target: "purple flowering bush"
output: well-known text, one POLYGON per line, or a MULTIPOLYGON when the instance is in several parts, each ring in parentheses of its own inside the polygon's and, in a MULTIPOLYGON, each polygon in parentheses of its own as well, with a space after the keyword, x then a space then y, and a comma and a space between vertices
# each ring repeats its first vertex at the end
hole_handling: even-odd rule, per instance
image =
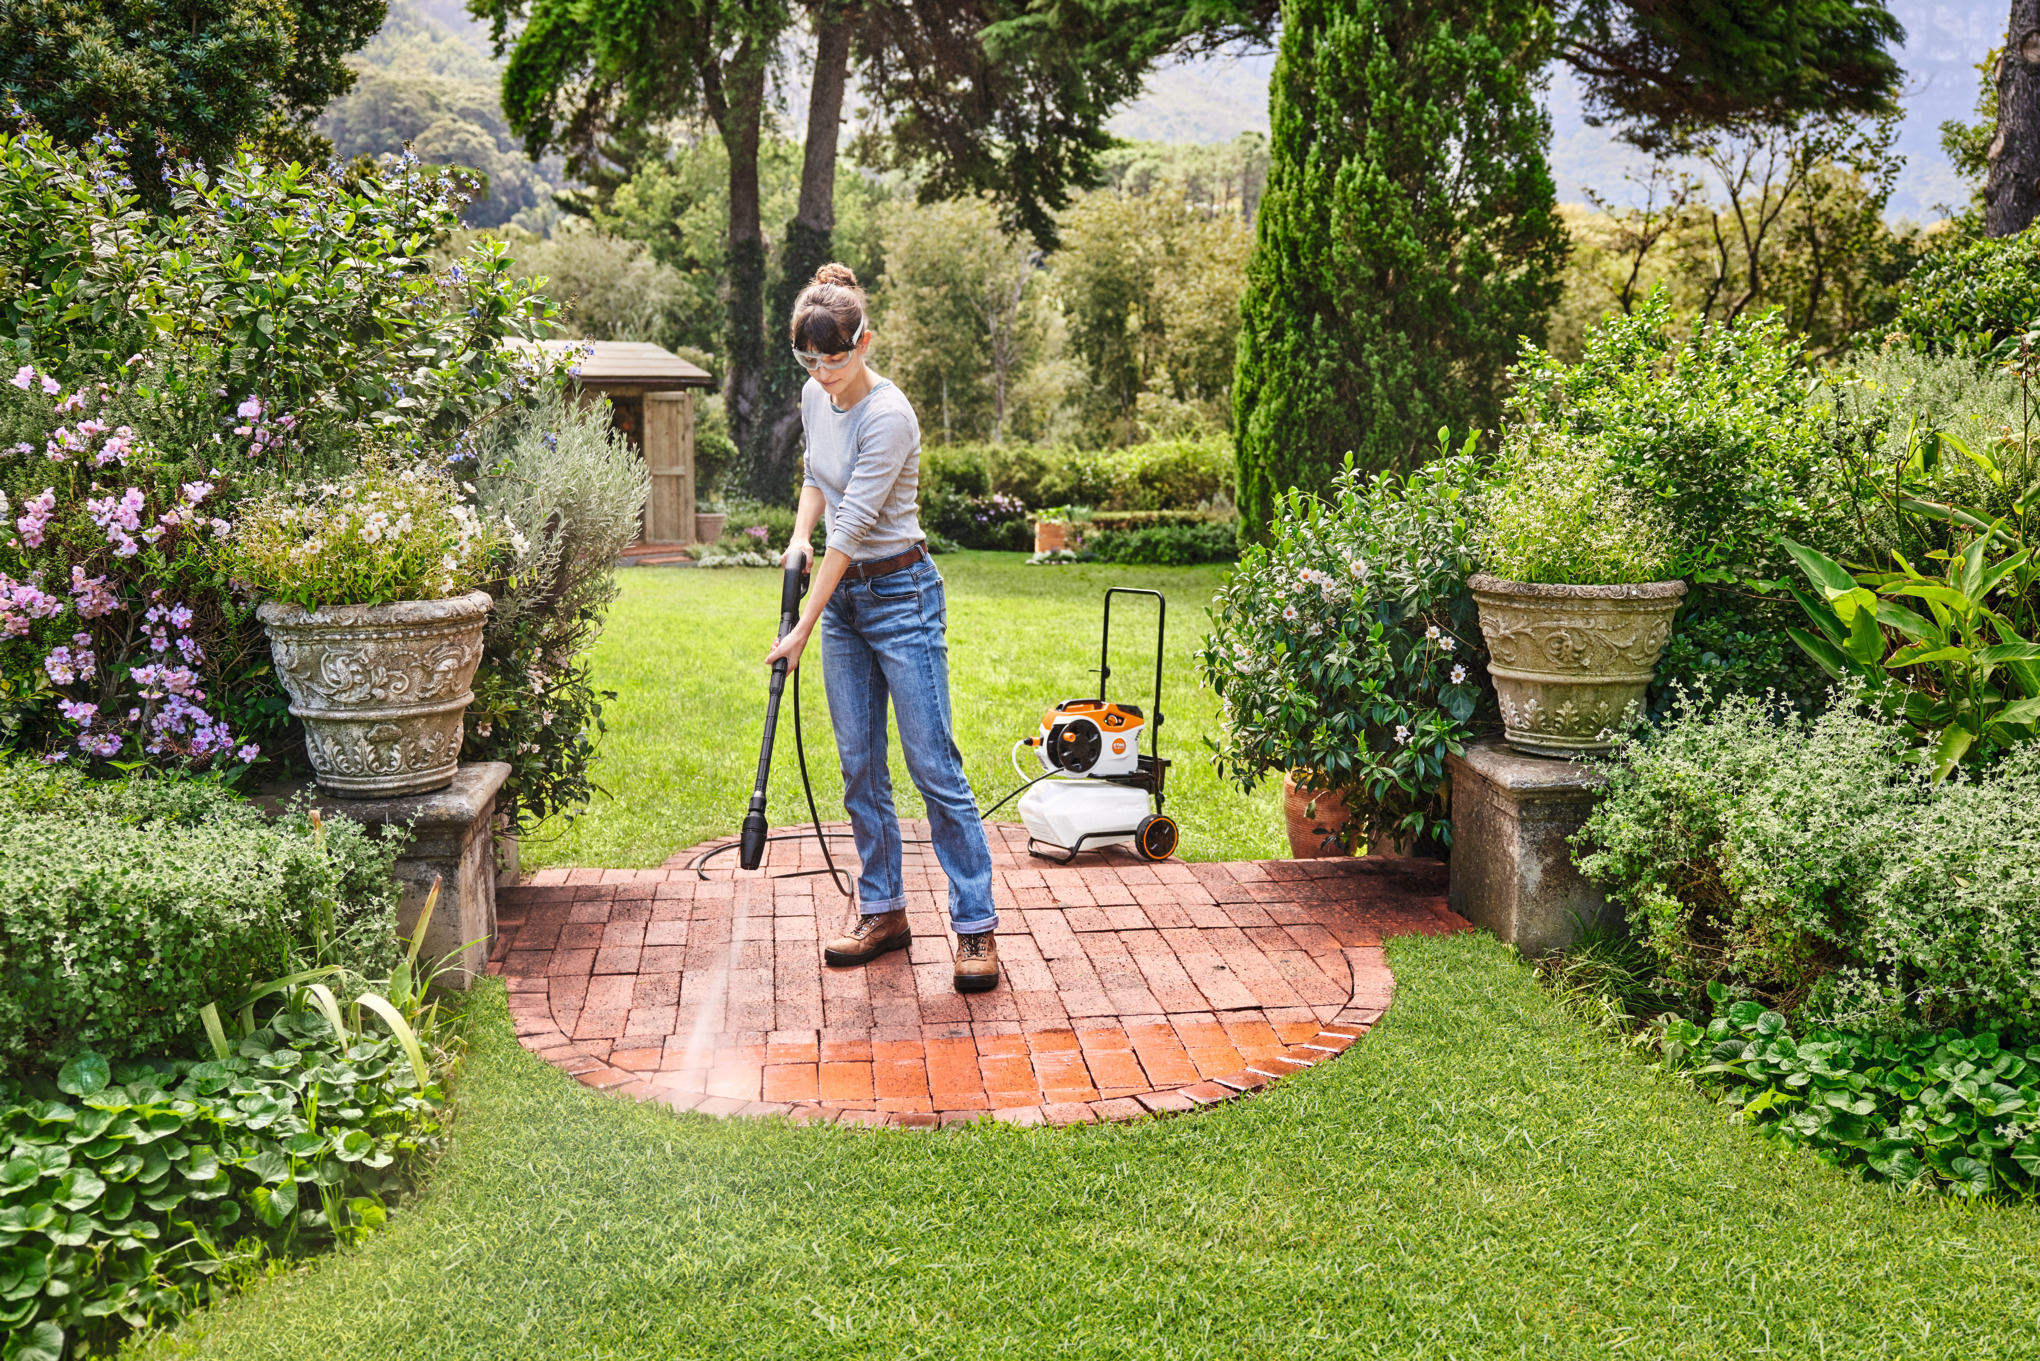
POLYGON ((214 561, 214 548, 230 535, 238 475, 162 448, 150 436, 162 426, 145 379, 69 387, 32 365, 20 365, 0 392, 0 557, 0 739, 51 760, 219 764, 254 760, 280 716, 247 681, 267 661, 255 649, 245 604, 233 596, 214 561))
MULTIPOLYGON (((493 413, 524 411, 571 378, 574 357, 520 344, 547 334, 558 311, 490 240, 437 269, 427 253, 458 225, 458 185, 408 157, 365 172, 262 164, 247 152, 215 170, 164 160, 169 212, 152 216, 123 182, 125 148, 112 136, 70 150, 28 122, 0 137, 0 493, 7 497, 0 546, 0 746, 51 760, 239 767, 250 760, 302 763, 302 748, 253 615, 256 593, 235 589, 232 544, 247 504, 300 499, 357 471, 367 450, 394 466, 446 472, 467 510, 482 514, 482 435, 493 413)), ((600 708, 546 696, 529 721, 472 724, 464 759, 512 761, 504 803, 519 821, 539 820, 586 801, 586 780, 546 778, 549 767, 583 769, 600 708)), ((592 636, 582 600, 560 626, 491 631, 475 686, 479 694, 511 693, 535 675, 579 674, 557 638, 592 636)), ((280 597, 335 590, 322 555, 306 555, 298 584, 273 575, 259 584, 280 597)), ((484 582, 499 599, 509 582, 484 582)))

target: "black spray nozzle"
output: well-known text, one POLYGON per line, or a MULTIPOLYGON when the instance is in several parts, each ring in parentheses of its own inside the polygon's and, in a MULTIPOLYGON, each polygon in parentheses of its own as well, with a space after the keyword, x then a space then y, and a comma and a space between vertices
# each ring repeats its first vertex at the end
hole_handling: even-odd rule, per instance
POLYGON ((756 870, 762 862, 767 839, 767 823, 763 810, 755 807, 746 813, 742 826, 740 841, 740 865, 746 870, 756 870))

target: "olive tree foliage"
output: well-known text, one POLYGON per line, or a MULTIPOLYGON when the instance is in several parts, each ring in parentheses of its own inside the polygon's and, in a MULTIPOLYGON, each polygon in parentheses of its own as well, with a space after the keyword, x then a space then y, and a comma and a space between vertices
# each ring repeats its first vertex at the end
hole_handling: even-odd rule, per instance
POLYGON ((1109 442, 1126 443, 1143 436, 1222 431, 1227 423, 1242 296, 1251 246, 1250 230, 1237 213, 1196 201, 1188 183, 1160 183, 1143 193, 1099 190, 1083 196, 1062 218, 1063 247, 1049 260, 1055 295, 1066 327, 1069 349, 1090 381, 1085 394, 1087 424, 1104 431, 1109 442))
POLYGON ((1003 227, 994 204, 984 195, 925 205, 896 203, 886 216, 887 271, 875 305, 881 365, 914 402, 928 434, 940 430, 942 439, 983 438, 1000 443, 1008 431, 1016 383, 1040 349, 1044 322, 1039 251, 1028 237, 1003 227))

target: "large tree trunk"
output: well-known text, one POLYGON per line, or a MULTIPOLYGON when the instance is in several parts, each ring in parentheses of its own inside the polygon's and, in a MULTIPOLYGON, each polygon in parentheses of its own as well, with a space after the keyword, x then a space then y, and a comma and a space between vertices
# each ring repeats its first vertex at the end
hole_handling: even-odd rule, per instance
POLYGON ((1998 237, 2014 234, 2026 228, 2040 211, 2040 0, 2012 0, 2005 48, 1997 67, 1998 122, 1996 134, 1988 153, 1989 167, 1985 188, 1985 222, 1988 235, 1998 237))
POLYGON ((754 39, 746 37, 730 64, 708 80, 708 101, 729 155, 729 212, 727 242, 726 347, 725 410, 731 437, 741 454, 748 458, 757 445, 761 418, 764 347, 763 320, 767 254, 762 231, 758 167, 765 83, 765 54, 754 39))
POLYGON ((795 500, 801 451, 800 393, 807 376, 786 347, 793 304, 816 270, 833 256, 834 188, 853 21, 852 5, 839 0, 823 0, 813 11, 816 45, 801 182, 796 214, 786 227, 767 331, 763 398, 755 452, 747 459, 747 483, 750 494, 769 503, 795 500))

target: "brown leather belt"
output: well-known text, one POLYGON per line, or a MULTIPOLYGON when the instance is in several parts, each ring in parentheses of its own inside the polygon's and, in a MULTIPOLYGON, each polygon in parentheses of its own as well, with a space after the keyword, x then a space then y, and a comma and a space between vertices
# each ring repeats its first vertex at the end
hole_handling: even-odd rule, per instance
POLYGON ((887 576, 912 567, 929 556, 924 541, 898 554, 887 558, 861 563, 852 563, 845 569, 844 578, 852 580, 868 580, 887 576))

